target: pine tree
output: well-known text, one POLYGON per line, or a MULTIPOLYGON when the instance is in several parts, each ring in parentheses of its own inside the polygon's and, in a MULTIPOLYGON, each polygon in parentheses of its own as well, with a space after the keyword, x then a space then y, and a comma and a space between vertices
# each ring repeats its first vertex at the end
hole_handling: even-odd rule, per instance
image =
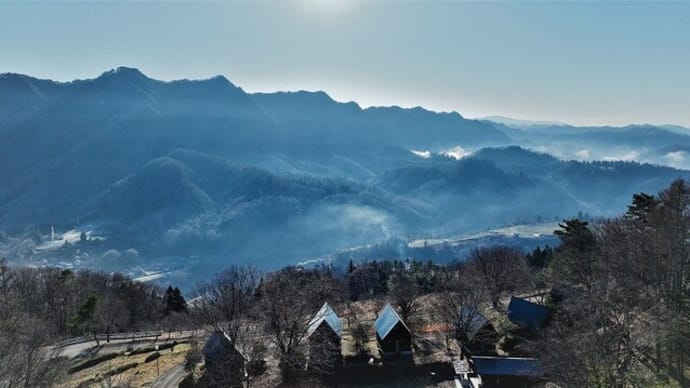
POLYGON ((96 309, 99 303, 99 297, 95 295, 90 295, 79 308, 76 314, 71 319, 71 325, 77 332, 84 333, 92 332, 98 346, 99 342, 96 333, 97 325, 96 327, 95 316, 96 309))
POLYGON ((187 304, 178 287, 169 286, 166 292, 165 300, 166 304, 166 314, 172 312, 182 312, 186 311, 187 304))
POLYGON ((563 278, 576 283, 582 283, 586 285, 588 289, 591 288, 596 262, 594 252, 597 243, 596 238, 592 232, 588 227, 588 222, 577 220, 579 219, 569 219, 558 225, 563 229, 553 232, 561 240, 561 244, 557 249, 557 254, 555 264, 563 278))
POLYGON ((633 195, 633 199, 631 204, 629 205, 625 215, 626 218, 643 222, 643 223, 647 223, 649 214, 656 208, 659 203, 657 199, 653 196, 642 192, 641 193, 633 195))

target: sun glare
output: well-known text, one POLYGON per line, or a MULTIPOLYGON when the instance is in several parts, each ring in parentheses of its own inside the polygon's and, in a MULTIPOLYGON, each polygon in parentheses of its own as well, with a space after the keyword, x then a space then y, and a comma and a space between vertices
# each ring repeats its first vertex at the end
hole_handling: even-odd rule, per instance
POLYGON ((307 12, 322 15, 332 15, 341 14, 349 10, 355 1, 341 0, 300 0, 299 2, 300 8, 307 12))

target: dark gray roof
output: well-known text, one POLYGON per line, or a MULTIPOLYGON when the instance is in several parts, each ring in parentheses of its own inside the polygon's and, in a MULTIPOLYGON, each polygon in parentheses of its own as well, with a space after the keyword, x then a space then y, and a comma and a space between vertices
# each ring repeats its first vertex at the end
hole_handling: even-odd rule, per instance
POLYGON ((466 333, 469 339, 471 339, 489 322, 480 312, 476 307, 472 306, 462 306, 459 311, 459 317, 460 321, 467 332, 466 333))
POLYGON ((326 302, 316 314, 310 322, 308 328, 307 334, 310 336, 316 331, 321 324, 325 322, 336 334, 338 337, 342 337, 342 324, 340 319, 331 307, 326 302))
POLYGON ((376 332, 381 339, 385 338, 396 325, 400 322, 404 326, 407 331, 411 333, 411 331, 407 325, 402 320, 394 309, 390 304, 386 304, 386 306, 379 312, 379 316, 374 325, 376 332))
POLYGON ((471 358, 476 373, 480 375, 489 376, 506 376, 527 377, 536 378, 543 377, 544 373, 543 365, 540 360, 531 358, 492 357, 476 356, 471 358))
POLYGON ((220 330, 215 330, 210 336, 203 348, 202 351, 204 358, 207 362, 211 362, 220 360, 230 354, 240 354, 234 346, 227 334, 220 330))
POLYGON ((535 330, 542 327, 549 314, 549 309, 544 306, 530 302, 526 300, 512 296, 508 308, 508 318, 514 323, 522 327, 535 330))

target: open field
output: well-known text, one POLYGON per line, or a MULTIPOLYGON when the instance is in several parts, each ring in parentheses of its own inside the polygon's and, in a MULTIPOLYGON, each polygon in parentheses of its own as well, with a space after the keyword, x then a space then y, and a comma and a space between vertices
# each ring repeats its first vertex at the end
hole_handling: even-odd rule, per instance
POLYGON ((427 246, 437 246, 447 244, 451 246, 456 246, 474 240, 490 237, 500 236, 505 237, 516 237, 528 239, 541 239, 552 236, 554 230, 558 229, 558 222, 543 222, 545 223, 523 224, 494 229, 445 238, 437 238, 419 239, 409 242, 408 246, 411 248, 421 248, 427 246))

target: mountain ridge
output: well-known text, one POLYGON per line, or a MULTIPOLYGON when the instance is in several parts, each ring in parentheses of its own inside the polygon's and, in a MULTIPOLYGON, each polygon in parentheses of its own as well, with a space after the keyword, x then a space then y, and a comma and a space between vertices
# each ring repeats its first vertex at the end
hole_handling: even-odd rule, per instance
POLYGON ((551 142, 574 153, 581 147, 598 147, 607 152, 616 150, 612 142, 634 130, 661 145, 648 153, 651 157, 682 161, 687 145, 682 134, 663 132, 663 128, 641 126, 603 133, 598 140, 587 140, 567 132, 547 136, 548 129, 527 131, 464 117, 456 112, 434 112, 423 108, 379 107, 363 108, 354 102, 340 103, 324 92, 248 93, 222 76, 199 80, 158 81, 131 67, 107 71, 93 79, 59 83, 17 75, 0 76, 0 131, 0 230, 22 244, 0 242, 0 250, 33 264, 63 260, 99 268, 101 258, 110 250, 137 250, 142 261, 137 265, 182 266, 196 275, 213 263, 251 261, 268 268, 327 256, 336 250, 423 235, 453 235, 520 221, 569 217, 581 211, 595 216, 618 214, 633 192, 655 192, 679 177, 690 178, 689 171, 640 163, 573 161, 555 145, 547 153, 534 153, 540 142, 551 142), (29 248, 47 242, 52 228, 102 234, 103 240, 89 240, 56 252, 29 248))

